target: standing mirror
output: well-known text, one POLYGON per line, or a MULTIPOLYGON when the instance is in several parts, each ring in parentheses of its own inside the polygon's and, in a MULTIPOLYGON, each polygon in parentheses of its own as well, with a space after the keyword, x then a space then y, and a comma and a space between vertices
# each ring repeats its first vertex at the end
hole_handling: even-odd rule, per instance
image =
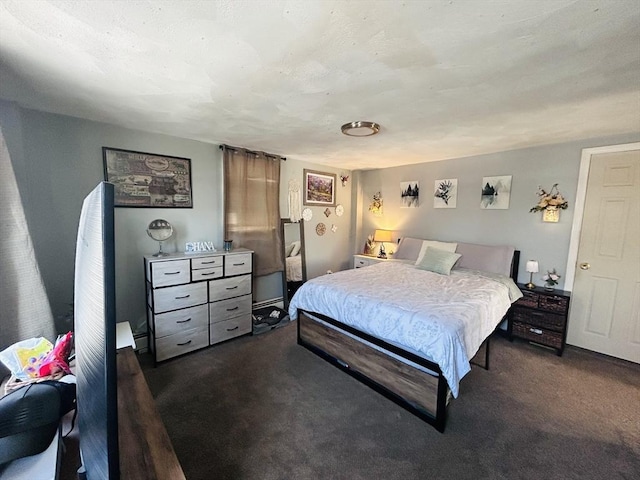
POLYGON ((283 257, 285 261, 285 271, 283 277, 283 294, 285 306, 288 307, 289 301, 297 290, 306 280, 305 248, 303 222, 292 223, 289 218, 281 219, 281 233, 283 241, 283 257))

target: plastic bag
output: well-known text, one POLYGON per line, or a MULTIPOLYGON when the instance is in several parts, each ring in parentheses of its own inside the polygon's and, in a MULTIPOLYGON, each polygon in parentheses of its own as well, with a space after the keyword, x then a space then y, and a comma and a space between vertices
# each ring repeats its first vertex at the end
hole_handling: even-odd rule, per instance
POLYGON ((22 380, 27 380, 39 377, 39 369, 47 355, 53 350, 53 344, 43 337, 39 337, 20 341, 8 347, 0 353, 0 359, 16 378, 22 380))

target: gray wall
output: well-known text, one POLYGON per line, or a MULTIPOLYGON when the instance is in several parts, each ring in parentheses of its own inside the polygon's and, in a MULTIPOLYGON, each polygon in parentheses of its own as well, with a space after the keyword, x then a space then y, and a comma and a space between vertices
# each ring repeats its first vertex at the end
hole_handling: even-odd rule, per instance
MULTIPOLYGON (((217 247, 221 247, 223 238, 223 198, 222 153, 217 145, 123 128, 107 124, 20 108, 13 103, 0 101, 0 120, 14 167, 37 257, 54 316, 63 318, 69 311, 73 301, 73 269, 77 227, 83 199, 103 177, 102 146, 191 158, 192 163, 193 209, 116 208, 116 288, 118 321, 129 321, 136 331, 144 331, 146 321, 143 255, 157 252, 158 245, 145 234, 148 223, 155 218, 164 218, 175 226, 175 235, 162 246, 166 252, 183 251, 185 242, 211 240, 217 247)), ((305 226, 308 278, 325 273, 327 269, 337 270, 348 266, 351 248, 350 243, 351 233, 348 213, 339 219, 334 215, 327 220, 318 207, 314 207, 314 220, 305 226), (320 218, 330 227, 332 221, 341 227, 336 234, 329 231, 323 238, 315 236, 315 225, 320 218)), ((283 218, 288 216, 287 189, 289 178, 296 177, 302 182, 302 169, 307 168, 325 171, 338 171, 289 158, 282 166, 282 188, 281 209, 283 218)), ((258 301, 282 295, 281 276, 275 275, 256 280, 253 300, 258 301)), ((338 199, 349 212, 351 190, 338 185, 338 199)), ((60 332, 72 328, 69 323, 58 324, 60 332)))
POLYGON ((541 277, 546 270, 556 268, 561 277, 559 287, 563 287, 574 210, 581 152, 583 148, 639 141, 640 134, 627 135, 503 152, 493 154, 361 172, 358 188, 362 216, 356 220, 358 224, 355 251, 361 252, 367 235, 379 228, 394 230, 394 238, 409 236, 436 240, 455 241, 493 245, 512 245, 521 251, 519 281, 528 281, 529 275, 525 272, 524 263, 529 259, 539 260, 540 274, 534 274, 534 284, 543 285, 541 277), (485 210, 480 208, 480 190, 483 176, 513 175, 509 210, 485 210), (541 213, 528 213, 537 202, 536 192, 539 185, 548 190, 557 182, 560 192, 569 200, 569 208, 560 212, 559 223, 543 223, 541 213), (434 181, 446 178, 458 178, 457 209, 433 209, 434 181), (420 181, 420 206, 416 208, 400 208, 400 181, 420 181), (383 216, 375 216, 367 210, 376 191, 382 191, 383 202, 383 216))

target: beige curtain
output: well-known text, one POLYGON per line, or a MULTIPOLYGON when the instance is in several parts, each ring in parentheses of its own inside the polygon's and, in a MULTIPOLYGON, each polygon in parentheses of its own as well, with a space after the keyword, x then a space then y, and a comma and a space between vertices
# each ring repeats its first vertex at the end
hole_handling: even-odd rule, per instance
POLYGON ((284 270, 284 264, 282 256, 282 242, 280 229, 279 189, 280 181, 280 157, 233 147, 223 146, 225 203, 225 239, 233 241, 233 246, 249 248, 254 251, 254 272, 257 277, 284 270))
POLYGON ((0 127, 0 206, 0 279, 0 351, 18 341, 43 336, 53 343, 56 339, 56 334, 53 317, 46 292, 37 263, 8 149, 0 127))

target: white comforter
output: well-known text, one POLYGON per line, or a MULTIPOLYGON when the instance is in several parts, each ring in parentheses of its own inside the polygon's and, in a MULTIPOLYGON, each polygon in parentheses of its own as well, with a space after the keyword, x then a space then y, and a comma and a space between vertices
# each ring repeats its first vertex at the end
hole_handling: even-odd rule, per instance
POLYGON ((520 293, 511 280, 504 276, 500 281, 478 272, 453 270, 449 276, 429 272, 404 263, 385 262, 363 268, 343 271, 315 278, 305 283, 292 298, 289 308, 290 317, 297 320, 297 308, 323 314, 433 361, 439 365, 454 396, 458 396, 460 379, 470 371, 470 360, 477 352, 483 341, 492 333, 516 298, 510 299, 510 291, 520 293))

